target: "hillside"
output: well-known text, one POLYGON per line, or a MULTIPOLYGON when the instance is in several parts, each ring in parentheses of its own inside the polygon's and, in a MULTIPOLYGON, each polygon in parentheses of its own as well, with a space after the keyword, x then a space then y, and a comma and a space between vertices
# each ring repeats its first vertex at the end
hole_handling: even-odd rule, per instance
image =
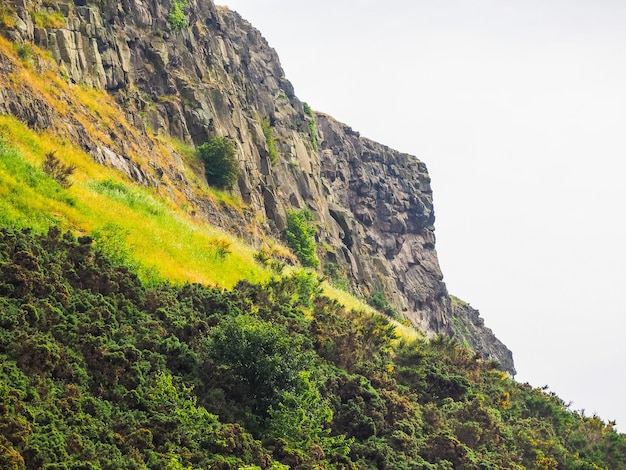
MULTIPOLYGON (((360 136, 355 130, 301 104, 283 73, 277 56, 256 29, 236 14, 207 2, 178 3, 33 1, 8 1, 2 15, 6 39, 2 55, 0 112, 17 117, 19 121, 56 141, 50 143, 50 152, 66 144, 82 155, 71 160, 81 170, 85 158, 118 170, 173 203, 202 224, 219 227, 258 249, 284 237, 289 211, 308 210, 314 219, 316 253, 320 269, 365 298, 383 295, 400 317, 430 335, 456 335, 487 357, 497 359, 504 370, 515 373, 511 352, 480 322, 468 321, 468 314, 456 317, 440 271, 435 248, 433 202, 425 163, 360 136), (236 183, 220 197, 206 187, 202 165, 192 150, 219 135, 233 140, 240 171, 236 183), (179 11, 182 28, 175 23, 173 13, 179 11)), ((84 223, 74 227, 87 232, 92 229, 84 223)), ((20 147, 19 136, 12 143, 20 147)))
POLYGON ((598 417, 571 411, 554 393, 515 383, 512 354, 483 323, 476 309, 448 294, 436 256, 431 182, 424 162, 363 137, 358 132, 299 101, 274 52, 259 33, 240 16, 209 1, 10 0, 0 5, 0 418, 0 468, 216 468, 385 468, 625 468, 626 439, 598 417))
POLYGON ((97 248, 90 237, 77 238, 54 227, 45 235, 2 229, 0 237, 0 469, 72 468, 106 469, 147 468, 188 469, 450 469, 571 469, 626 468, 626 437, 598 418, 568 411, 566 403, 547 391, 516 383, 503 372, 447 338, 399 340, 394 326, 381 315, 348 310, 323 295, 315 276, 304 271, 260 284, 240 282, 231 291, 194 284, 142 283, 133 272, 97 248))

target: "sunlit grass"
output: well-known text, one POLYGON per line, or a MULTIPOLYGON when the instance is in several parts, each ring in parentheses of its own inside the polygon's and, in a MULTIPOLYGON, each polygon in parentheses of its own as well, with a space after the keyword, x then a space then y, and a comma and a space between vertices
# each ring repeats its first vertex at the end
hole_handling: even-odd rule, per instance
MULTIPOLYGON (((270 278, 272 272, 254 260, 255 249, 215 227, 197 222, 146 188, 125 180, 124 175, 94 162, 80 150, 69 144, 62 145, 51 135, 35 133, 14 118, 0 115, 0 154, 2 158, 0 168, 1 223, 5 225, 30 226, 39 231, 43 231, 53 224, 82 233, 105 232, 111 227, 120 227, 126 235, 124 243, 133 261, 140 265, 140 271, 156 273, 159 277, 177 282, 196 282, 229 288, 244 279, 254 282, 264 282, 270 278), (40 169, 45 153, 59 148, 63 150, 58 153, 65 162, 76 165, 76 173, 71 177, 74 184, 66 190, 40 169)), ((321 285, 325 294, 337 300, 349 309, 371 313, 378 313, 362 300, 325 282, 321 285)), ((413 329, 391 319, 402 338, 413 339, 419 334, 413 329)), ((285 275, 293 270, 287 267, 285 275)))
POLYGON ((39 231, 45 231, 52 223, 84 234, 114 226, 122 227, 128 235, 126 245, 133 259, 146 269, 154 271, 163 278, 179 282, 199 282, 228 288, 243 279, 259 283, 269 278, 269 271, 254 261, 252 248, 224 232, 207 224, 198 223, 149 190, 127 180, 121 173, 93 162, 83 151, 67 143, 62 144, 56 138, 45 133, 36 133, 15 119, 7 116, 0 116, 0 134, 2 138, 2 163, 0 167, 0 189, 2 214, 0 223, 21 226, 30 226, 39 231), (40 170, 46 152, 56 150, 61 161, 77 166, 71 180, 74 184, 67 190, 40 170), (229 252, 219 252, 215 246, 227 246, 229 252))
POLYGON ((396 332, 400 339, 409 341, 423 337, 423 334, 418 331, 413 327, 393 319, 379 312, 366 303, 365 300, 359 298, 341 289, 336 288, 326 281, 322 283, 322 288, 325 295, 340 302, 345 307, 350 310, 361 311, 370 314, 384 315, 396 328, 396 332))

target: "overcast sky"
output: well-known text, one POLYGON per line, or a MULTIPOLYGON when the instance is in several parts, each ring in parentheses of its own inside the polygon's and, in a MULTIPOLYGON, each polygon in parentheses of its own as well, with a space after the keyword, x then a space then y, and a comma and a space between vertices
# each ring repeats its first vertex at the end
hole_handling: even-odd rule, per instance
POLYGON ((616 419, 620 430, 626 432, 626 216, 626 2, 622 0, 316 0, 222 0, 258 28, 279 54, 284 70, 301 100, 351 126, 365 136, 418 157, 426 163, 431 174, 436 217, 437 250, 448 291, 479 309, 489 327, 513 352, 519 381, 549 387, 576 410, 585 409, 587 416, 596 412, 606 421, 616 419))

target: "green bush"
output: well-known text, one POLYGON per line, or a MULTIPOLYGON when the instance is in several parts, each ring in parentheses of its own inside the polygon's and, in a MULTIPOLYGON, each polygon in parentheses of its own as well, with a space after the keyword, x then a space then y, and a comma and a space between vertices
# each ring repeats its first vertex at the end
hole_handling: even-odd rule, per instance
POLYGON ((397 312, 389 302, 385 296, 383 292, 379 291, 373 295, 366 300, 368 304, 377 310, 391 317, 397 317, 397 312))
POLYGON ((199 154, 203 161, 205 166, 205 172, 208 183, 223 189, 232 187, 237 180, 239 173, 239 167, 236 155, 235 143, 227 137, 214 137, 198 147, 199 154))
POLYGON ((300 382, 299 373, 307 368, 308 356, 293 353, 301 349, 300 338, 290 337, 282 326, 263 321, 254 316, 240 315, 235 317, 226 318, 209 331, 203 346, 208 364, 214 366, 216 373, 213 381, 223 381, 222 387, 241 404, 249 407, 254 414, 266 417, 270 407, 277 407, 284 393, 296 391, 300 382))
POLYGON ((316 231, 314 226, 312 213, 309 209, 305 208, 298 211, 287 211, 287 223, 286 236, 288 244, 300 261, 303 266, 315 268, 319 265, 319 260, 316 255, 315 251, 316 247, 314 239, 316 231))
POLYGON ((335 287, 343 290, 348 291, 349 287, 349 282, 348 280, 341 271, 337 263, 332 262, 328 262, 324 264, 323 269, 322 269, 325 276, 329 278, 331 284, 335 287))
POLYGON ((168 16, 168 20, 171 26, 174 31, 180 31, 184 29, 187 25, 187 20, 185 15, 184 10, 188 5, 186 0, 173 0, 172 8, 168 16))
POLYGON ((512 380, 494 365, 445 336, 400 340, 393 324, 383 315, 345 309, 340 303, 323 296, 316 275, 304 270, 260 284, 241 282, 231 290, 194 284, 157 283, 146 287, 130 269, 109 256, 125 249, 125 233, 111 226, 105 237, 76 237, 53 226, 47 233, 0 228, 0 469, 132 469, 140 468, 179 469, 374 469, 621 469, 626 468, 626 435, 615 432, 615 423, 574 411, 554 393, 512 380))

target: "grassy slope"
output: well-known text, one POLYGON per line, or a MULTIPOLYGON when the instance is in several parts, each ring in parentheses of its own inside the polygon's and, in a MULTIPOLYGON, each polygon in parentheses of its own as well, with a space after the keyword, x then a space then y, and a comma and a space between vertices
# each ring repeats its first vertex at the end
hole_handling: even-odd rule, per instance
MULTIPOLYGON (((139 267, 139 274, 145 279, 157 277, 176 282, 196 282, 229 288, 241 280, 260 282, 268 280, 273 272, 255 261, 253 248, 218 228, 193 218, 188 211, 189 203, 170 181, 163 181, 168 198, 159 194, 159 188, 148 189, 131 181, 122 173, 99 164, 75 144, 48 131, 36 132, 11 116, 0 115, 0 224, 31 228, 42 233, 53 224, 80 234, 100 234, 98 241, 139 267), (40 170, 46 155, 52 151, 64 164, 76 166, 76 170, 71 178, 72 186, 66 190, 40 170), (229 253, 219 257, 219 245, 228 246, 229 253)), ((25 84, 52 105, 60 117, 74 117, 98 140, 109 146, 113 143, 107 131, 120 124, 131 137, 138 133, 125 119, 124 113, 110 96, 103 92, 69 83, 63 78, 63 74, 47 57, 46 52, 33 48, 33 57, 21 61, 13 45, 0 36, 0 51, 16 64, 14 73, 10 77, 0 76, 0 86, 17 89, 25 84), (43 72, 36 72, 32 64, 34 58, 45 65, 43 72)), ((185 176, 202 196, 241 210, 244 203, 229 193, 212 189, 204 184, 201 165, 192 147, 178 141, 148 132, 157 152, 149 157, 165 165, 173 153, 183 158, 185 176)), ((360 300, 325 283, 325 293, 349 307, 371 312, 372 308, 360 300)), ((134 161, 148 168, 148 157, 142 154, 138 145, 130 138, 128 153, 134 161)), ((398 323, 398 332, 405 338, 416 338, 417 331, 398 323)), ((276 242, 277 251, 286 250, 276 242)))

